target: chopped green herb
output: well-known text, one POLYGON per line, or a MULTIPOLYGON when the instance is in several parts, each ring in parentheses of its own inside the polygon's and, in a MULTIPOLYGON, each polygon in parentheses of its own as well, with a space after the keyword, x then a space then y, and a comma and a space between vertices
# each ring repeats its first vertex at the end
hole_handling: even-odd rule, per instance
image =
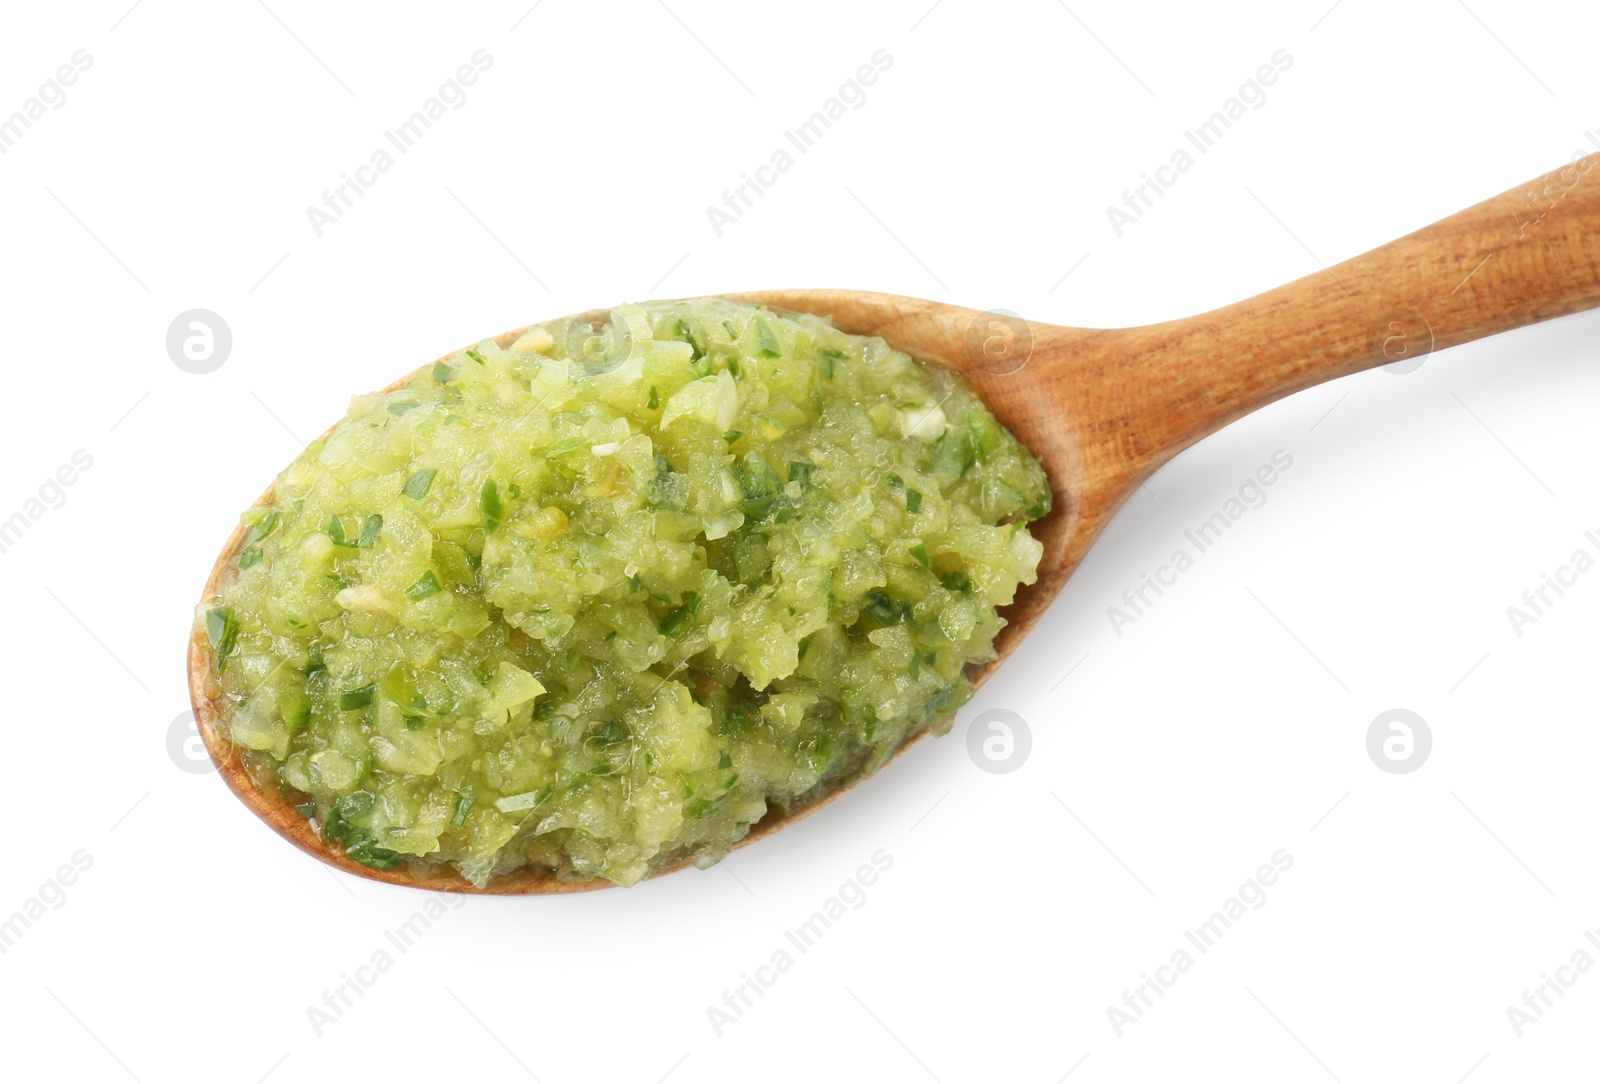
POLYGON ((736 443, 743 435, 742 431, 736 430, 729 430, 724 436, 725 441, 730 445, 736 443))
POLYGON ((480 365, 486 364, 485 360, 481 354, 475 349, 468 349, 463 351, 464 355, 480 365))
POLYGON ((891 598, 883 590, 875 589, 867 593, 862 612, 885 626, 896 624, 902 615, 901 605, 891 598))
POLYGON ((402 663, 398 663, 385 674, 378 687, 385 697, 402 708, 419 711, 426 710, 426 700, 420 695, 410 668, 402 663))
POLYGON ((935 468, 943 474, 960 478, 976 464, 976 457, 970 432, 957 435, 953 429, 948 431, 937 440, 935 447, 935 468))
POLYGON ((339 702, 341 710, 348 711, 360 709, 371 704, 376 690, 376 684, 375 683, 342 693, 339 702))
POLYGON ((907 512, 916 513, 920 512, 922 506, 923 500, 922 494, 916 490, 912 489, 906 491, 905 497, 907 512))
POLYGON ((739 509, 749 521, 760 520, 768 514, 782 489, 782 484, 776 474, 760 456, 749 455, 740 465, 737 473, 744 497, 739 509))
POLYGON ((697 360, 705 355, 705 350, 697 339, 693 331, 681 318, 678 323, 682 339, 691 345, 693 359, 697 360))
POLYGON ((699 610, 699 596, 697 592, 690 591, 685 597, 685 602, 669 614, 661 623, 659 627, 660 633, 665 636, 671 636, 678 632, 687 621, 691 617, 699 610))
POLYGON ((297 730, 309 722, 312 710, 310 701, 302 691, 294 688, 281 689, 278 695, 278 708, 291 731, 297 730))
POLYGON ((327 834, 331 837, 343 841, 336 832, 352 827, 351 822, 364 819, 370 814, 375 805, 374 795, 364 792, 356 792, 338 798, 330 811, 327 834))
POLYGON ((660 404, 659 394, 656 386, 651 385, 649 389, 649 397, 646 405, 646 409, 653 411, 659 408, 660 404))
POLYGON ((272 511, 248 529, 245 539, 245 546, 252 546, 262 541, 270 535, 279 523, 279 515, 278 511, 272 511))
POLYGON ((788 463, 788 481, 799 482, 804 488, 810 488, 812 477, 816 469, 814 464, 796 461, 788 463))
POLYGON ((425 469, 413 473, 407 480, 402 489, 402 494, 414 500, 421 500, 430 490, 437 473, 436 469, 425 469))
POLYGON ((238 637, 238 628, 233 607, 221 607, 208 610, 206 617, 206 628, 208 641, 219 661, 225 659, 231 652, 238 637))
POLYGON ((767 324, 764 319, 758 317, 755 321, 758 333, 760 355, 766 357, 779 357, 781 351, 777 340, 774 334, 767 324))
POLYGON ((382 515, 374 514, 367 517, 363 524, 358 544, 359 548, 368 549, 375 547, 380 536, 383 525, 382 515))
POLYGON ((480 507, 484 520, 484 526, 487 533, 493 534, 500 526, 502 515, 502 507, 497 482, 491 478, 485 481, 480 494, 480 507))
POLYGON ((929 554, 924 543, 920 542, 910 548, 909 552, 912 557, 925 567, 931 567, 931 562, 929 554))
POLYGON ((386 870, 394 868, 402 864, 403 858, 398 852, 378 846, 369 836, 351 846, 347 846, 346 851, 347 856, 358 863, 375 869, 386 870))
POLYGON ((1004 435, 998 424, 986 416, 974 415, 968 418, 968 426, 975 457, 978 461, 982 461, 998 446, 1004 435))
POLYGON ((406 591, 406 596, 413 600, 420 600, 428 598, 439 593, 442 589, 440 581, 431 569, 424 573, 415 584, 406 591))
POLYGON ((841 746, 830 738, 824 737, 817 741, 812 759, 814 768, 819 772, 823 771, 833 760, 839 751, 841 746))

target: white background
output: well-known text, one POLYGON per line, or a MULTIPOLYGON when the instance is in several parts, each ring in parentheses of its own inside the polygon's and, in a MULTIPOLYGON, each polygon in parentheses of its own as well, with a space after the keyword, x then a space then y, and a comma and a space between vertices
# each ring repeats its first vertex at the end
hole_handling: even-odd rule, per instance
POLYGON ((354 1074, 565 1081, 1009 1080, 1512 1081, 1572 1077, 1591 1066, 1600 976, 1589 972, 1518 1038, 1505 1012, 1600 927, 1595 650, 1600 574, 1590 573, 1517 637, 1505 611, 1600 528, 1592 313, 1438 354, 1405 376, 1377 370, 1282 401, 1183 454, 1130 501, 1027 643, 941 741, 925 743, 843 802, 711 870, 572 898, 468 899, 401 955, 385 939, 426 897, 331 872, 275 837, 168 738, 186 704, 184 649, 196 596, 237 514, 348 400, 466 342, 531 321, 641 298, 812 284, 900 292, 1083 326, 1123 326, 1199 312, 1315 271, 1563 164, 1597 127, 1593 5, 1437 0, 1198 4, 1039 0, 772 4, 696 1, 451 5, 121 1, 8 7, 0 17, 0 117, 83 48, 94 65, 0 160, 6 423, 0 429, 0 519, 18 510, 80 448, 94 464, 0 561, 4 590, 6 860, 0 870, 0 920, 81 850, 94 864, 0 959, 0 1065, 7 1077, 159 1081, 347 1080, 354 1074), (1294 66, 1144 218, 1116 238, 1105 212, 1280 48, 1294 66), (1116 635, 1105 613, 1280 448, 1294 467, 1146 616, 1116 635), (495 61, 450 113, 319 239, 305 214, 479 48, 495 61), (717 236, 705 212, 880 48, 893 67, 748 213, 717 236), (1106 1014, 1280 847, 1295 862, 1254 909, 1119 1038, 1106 1014), (720 1038, 706 1013, 879 848, 894 866, 720 1038), (228 321, 234 349, 213 375, 180 372, 163 345, 174 316, 202 306, 228 321), (978 770, 964 741, 971 720, 990 707, 1018 712, 1032 729, 1032 756, 1010 775, 978 770), (1435 746, 1415 774, 1380 772, 1365 751, 1368 724, 1395 706, 1425 717, 1435 746), (306 1009, 386 946, 396 964, 319 1037, 306 1009))

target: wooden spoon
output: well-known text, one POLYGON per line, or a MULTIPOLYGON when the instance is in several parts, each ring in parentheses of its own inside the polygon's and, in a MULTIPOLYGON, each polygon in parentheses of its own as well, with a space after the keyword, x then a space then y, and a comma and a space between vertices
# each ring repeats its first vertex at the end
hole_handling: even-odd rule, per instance
MULTIPOLYGON (((734 299, 826 316, 845 332, 881 337, 915 357, 962 372, 995 415, 1043 462, 1056 498, 1053 512, 1032 528, 1045 546, 1036 584, 1020 589, 995 648, 999 658, 971 672, 975 685, 987 680, 1030 631, 1110 518, 1143 478, 1180 452, 1229 422, 1296 391, 1382 364, 1422 359, 1429 352, 1600 305, 1600 155, 1592 155, 1390 244, 1248 300, 1198 316, 1126 330, 1079 329, 1027 323, 1018 317, 891 295, 841 290, 782 290, 739 295, 734 299)), ((284 793, 257 787, 223 730, 215 662, 203 628, 195 628, 188 651, 190 688, 199 730, 225 781, 252 811, 300 848, 339 868, 372 879, 434 890, 512 894, 564 892, 608 885, 605 881, 562 881, 547 871, 521 870, 477 888, 445 866, 415 876, 406 869, 376 870, 349 860, 340 847, 325 843, 284 793)), ((762 819, 740 847, 806 816, 860 781, 852 778, 808 805, 762 819)), ((242 526, 232 534, 206 585, 205 599, 213 599, 236 565, 244 534, 242 526)), ((525 327, 495 338, 505 348, 521 336, 525 327)), ((256 503, 271 502, 271 487, 256 503)))

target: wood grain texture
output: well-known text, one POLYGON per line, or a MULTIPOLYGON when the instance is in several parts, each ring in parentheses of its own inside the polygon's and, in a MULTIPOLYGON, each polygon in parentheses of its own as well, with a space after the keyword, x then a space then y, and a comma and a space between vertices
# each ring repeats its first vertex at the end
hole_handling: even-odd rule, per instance
MULTIPOLYGON (((1054 510, 1032 528, 1045 546, 1037 583, 1020 590, 996 645, 998 659, 971 672, 975 684, 988 680, 1028 634, 1109 520, 1145 476, 1204 436, 1270 402, 1325 381, 1600 305, 1600 155, 1592 155, 1378 249, 1240 303, 1200 315, 1132 329, 1100 330, 1059 327, 896 295, 825 289, 775 290, 735 298, 829 317, 845 332, 877 336, 929 363, 961 371, 998 418, 1043 462, 1056 498, 1054 510)), ((481 890, 444 867, 419 876, 403 868, 383 872, 359 865, 319 837, 286 796, 257 787, 223 731, 214 657, 198 621, 188 651, 190 690, 201 735, 227 784, 251 810, 298 847, 340 869, 376 880, 440 891, 542 894, 605 886, 606 882, 562 881, 545 871, 527 871, 498 878, 481 890)), ((854 778, 788 813, 763 817, 739 847, 764 837, 825 805, 861 781, 854 778)), ((207 582, 204 599, 214 599, 235 566, 244 533, 242 526, 232 534, 207 582)), ((504 348, 526 328, 495 337, 504 348)))

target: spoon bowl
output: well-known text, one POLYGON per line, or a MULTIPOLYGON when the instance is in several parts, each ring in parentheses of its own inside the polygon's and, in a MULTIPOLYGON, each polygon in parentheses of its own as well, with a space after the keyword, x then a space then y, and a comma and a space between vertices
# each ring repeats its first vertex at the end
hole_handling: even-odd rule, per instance
MULTIPOLYGON (((975 686, 989 679, 1030 632, 1117 509, 1150 473, 1200 439, 1258 408, 1302 389, 1379 365, 1417 361, 1433 351, 1600 305, 1600 155, 1592 155, 1372 251, 1240 303, 1200 315, 1131 329, 1081 329, 1029 323, 1017 316, 880 293, 825 289, 777 290, 729 296, 734 300, 827 317, 844 332, 877 337, 927 363, 959 371, 993 413, 1043 464, 1056 500, 1052 512, 1030 528, 1044 546, 1036 580, 1001 611, 1008 623, 995 642, 996 659, 969 671, 975 686)), ((432 890, 510 894, 559 893, 607 886, 609 881, 562 880, 549 871, 528 869, 497 877, 480 889, 447 867, 381 870, 356 863, 320 837, 287 795, 258 786, 225 733, 214 655, 202 628, 195 629, 188 650, 189 684, 199 731, 224 780, 248 807, 284 837, 322 861, 362 877, 432 890)), ((855 776, 809 802, 762 818, 737 846, 745 846, 819 809, 865 778, 855 776)), ((216 596, 245 542, 243 526, 234 529, 206 585, 204 599, 216 596)), ((494 338, 507 348, 529 329, 521 328, 494 338)), ((272 487, 256 503, 271 502, 272 487)))

